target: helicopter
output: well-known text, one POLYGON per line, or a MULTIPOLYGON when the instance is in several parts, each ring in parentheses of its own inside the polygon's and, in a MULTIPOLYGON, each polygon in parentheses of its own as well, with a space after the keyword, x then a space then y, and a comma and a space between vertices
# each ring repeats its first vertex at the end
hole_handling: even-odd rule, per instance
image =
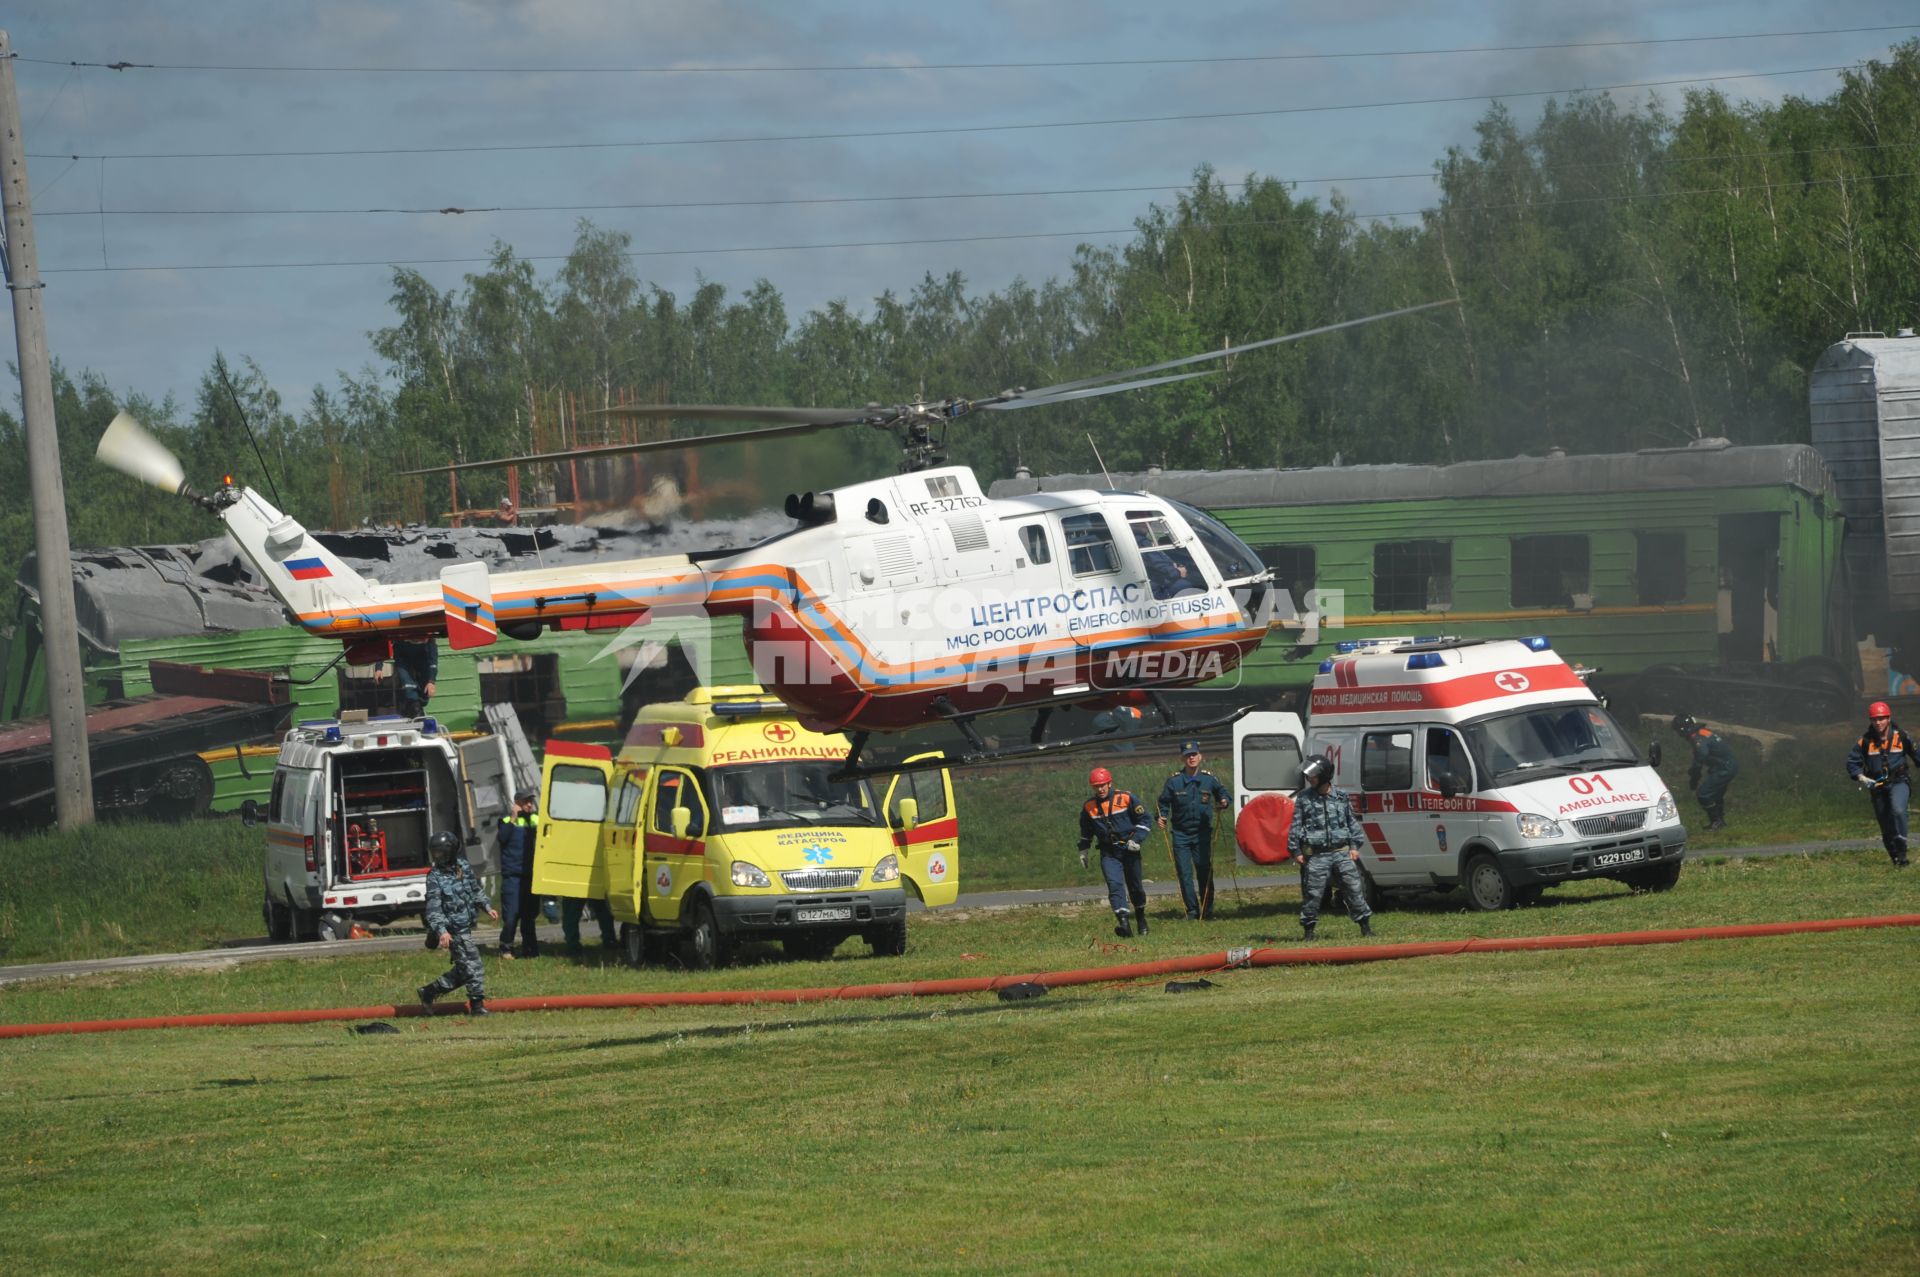
POLYGON ((444 636, 456 650, 533 637, 546 628, 612 630, 677 616, 738 616, 757 679, 811 729, 846 734, 851 744, 840 775, 850 777, 1003 759, 1224 726, 1247 712, 1182 724, 1160 693, 1222 678, 1262 643, 1272 617, 1271 573, 1241 539, 1207 513, 1138 491, 1080 491, 990 500, 969 468, 944 464, 945 429, 975 412, 1032 408, 1210 375, 1176 368, 1447 304, 1448 299, 1106 375, 979 398, 843 409, 702 405, 625 406, 611 412, 695 420, 773 422, 772 427, 430 467, 425 473, 778 438, 859 424, 894 432, 903 455, 897 475, 786 498, 795 527, 747 549, 491 574, 483 561, 453 562, 435 580, 383 585, 364 578, 255 490, 228 482, 206 495, 193 490, 173 455, 125 412, 114 418, 96 450, 102 462, 211 510, 299 626, 341 640, 356 664, 386 658, 394 641, 444 636), (870 737, 944 722, 961 732, 968 748, 953 759, 879 764, 862 760, 870 737), (1153 704, 1160 722, 1127 732, 1047 739, 1056 709, 1153 704), (1034 713, 1026 744, 993 744, 979 731, 980 718, 1016 711, 1034 713))

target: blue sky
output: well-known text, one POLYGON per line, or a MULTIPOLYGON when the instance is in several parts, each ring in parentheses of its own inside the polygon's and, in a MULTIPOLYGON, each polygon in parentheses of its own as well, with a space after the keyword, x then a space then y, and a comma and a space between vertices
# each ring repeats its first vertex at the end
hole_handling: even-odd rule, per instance
MULTIPOLYGON (((1449 145, 1472 145, 1472 125, 1496 95, 1531 120, 1545 90, 1715 78, 1730 97, 1758 101, 1831 93, 1839 66, 1877 56, 1920 31, 1911 3, 1460 3, 1168 4, 1163 0, 945 0, 941 5, 741 0, 412 0, 409 4, 294 0, 28 0, 0 17, 13 41, 52 351, 70 370, 94 369, 117 390, 189 398, 216 350, 256 359, 296 411, 318 385, 373 361, 368 331, 388 323, 389 264, 415 264, 444 291, 472 269, 500 241, 552 274, 582 216, 632 235, 637 275, 685 298, 702 275, 737 291, 764 276, 783 292, 792 318, 837 297, 863 309, 883 290, 907 291, 927 272, 962 271, 975 293, 1064 273, 1076 242, 1121 243, 1134 218, 1208 162, 1228 181, 1253 173, 1301 181, 1301 194, 1341 192, 1358 213, 1414 211, 1432 202, 1431 167, 1449 145), (740 202, 965 193, 997 198, 771 205, 740 202), (1902 24, 1910 30, 1692 41, 1682 39, 1902 24), (362 210, 545 205, 550 211, 457 214, 362 210), (224 67, 329 69, 98 69, 66 61, 224 67), (1576 43, 1587 46, 1385 56, 1389 52, 1576 43), (1115 62, 1156 64, 940 68, 931 64, 1115 62), (735 205, 683 209, 586 207, 679 201, 735 205), (940 134, 733 140, 932 129, 940 134), (1367 107, 1360 104, 1454 97, 1459 103, 1367 107), (409 154, 291 155, 384 148, 409 154), (717 68, 664 73, 588 68, 717 68), (1154 189, 1047 195, 1092 187, 1154 189)), ((1676 105, 1684 85, 1651 90, 1676 105)))

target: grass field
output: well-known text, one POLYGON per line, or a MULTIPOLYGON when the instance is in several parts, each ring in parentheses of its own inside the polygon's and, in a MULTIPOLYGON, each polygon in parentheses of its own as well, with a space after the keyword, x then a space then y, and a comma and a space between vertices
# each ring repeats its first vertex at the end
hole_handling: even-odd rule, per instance
MULTIPOLYGON (((1169 996, 1158 981, 1069 989, 1018 1005, 981 997, 768 1008, 538 1013, 396 1021, 396 1035, 357 1035, 341 1024, 0 1041, 0 1257, 10 1272, 423 1272, 515 1266, 570 1272, 1447 1273, 1873 1273, 1920 1270, 1920 1118, 1910 1075, 1920 1040, 1914 930, 1215 973, 1215 989, 1169 996)), ((494 995, 830 984, 1097 965, 1291 939, 1293 899, 1277 891, 1237 901, 1211 926, 1163 918, 1149 938, 1114 945, 1099 905, 990 910, 925 919, 904 958, 762 963, 703 975, 554 959, 488 966, 494 995)), ((1695 864, 1672 893, 1633 896, 1606 882, 1584 885, 1541 907, 1477 916, 1435 899, 1383 915, 1382 941, 1575 932, 1920 911, 1920 879, 1860 854, 1695 864)), ((439 968, 434 955, 417 952, 45 981, 0 989, 0 1022, 390 1002, 439 968)))
MULTIPOLYGON (((185 824, 102 824, 69 836, 54 834, 0 839, 0 963, 38 962, 194 949, 264 934, 259 905, 262 833, 229 818, 185 824)), ((1145 750, 966 772, 955 777, 962 832, 961 885, 964 892, 1098 882, 1098 873, 1078 865, 1076 812, 1086 793, 1086 770, 1101 762, 1151 808, 1174 761, 1145 750)), ((1873 837, 1875 831, 1867 803, 1846 780, 1842 763, 1853 738, 1851 728, 1817 729, 1776 747, 1764 762, 1755 743, 1736 734, 1730 738, 1744 767, 1729 796, 1730 828, 1714 835, 1693 834, 1689 846, 1698 855, 1728 846, 1873 837)), ((1685 819, 1698 826, 1698 812, 1684 792, 1686 758, 1666 732, 1663 774, 1680 798, 1685 819)), ((1165 837, 1157 833, 1145 850, 1149 878, 1172 877, 1165 837)), ((1208 765, 1230 785, 1231 769, 1217 758, 1208 765)), ((1230 833, 1222 829, 1218 854, 1228 855, 1230 833)))

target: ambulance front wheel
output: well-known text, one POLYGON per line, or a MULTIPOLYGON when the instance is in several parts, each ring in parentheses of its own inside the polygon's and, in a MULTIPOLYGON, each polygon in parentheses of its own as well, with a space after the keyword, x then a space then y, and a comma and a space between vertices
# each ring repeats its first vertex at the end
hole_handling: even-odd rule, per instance
POLYGON ((688 965, 694 970, 709 970, 723 968, 732 961, 734 945, 721 929, 710 901, 702 897, 694 906, 685 944, 688 965))
POLYGON ((1513 907, 1516 900, 1514 888, 1509 884, 1496 859, 1490 854, 1480 853, 1468 864, 1465 880, 1468 901, 1472 908, 1479 911, 1502 911, 1513 907))
POLYGON ((907 923, 903 920, 878 927, 868 932, 865 937, 873 955, 877 957, 892 957, 903 956, 907 949, 907 923))

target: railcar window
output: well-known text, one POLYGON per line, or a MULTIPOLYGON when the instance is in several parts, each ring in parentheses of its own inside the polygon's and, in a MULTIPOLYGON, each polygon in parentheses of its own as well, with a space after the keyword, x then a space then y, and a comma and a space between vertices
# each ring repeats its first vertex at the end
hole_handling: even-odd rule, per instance
POLYGON ((1253 548, 1261 561, 1274 572, 1274 586, 1288 592, 1298 612, 1306 612, 1308 596, 1316 584, 1316 549, 1309 545, 1262 545, 1253 548))
POLYGON ((1112 534, 1103 516, 1095 513, 1065 516, 1061 522, 1068 550, 1071 569, 1076 576, 1117 571, 1117 559, 1112 534))
POLYGON ((1686 596, 1686 536, 1680 531, 1636 532, 1636 578, 1637 602, 1642 605, 1656 605, 1683 602, 1686 596))
POLYGON ((1585 535, 1542 535, 1511 538, 1510 543, 1510 596, 1512 605, 1519 607, 1571 607, 1574 594, 1589 594, 1589 541, 1585 535))
POLYGON ((1377 543, 1374 553, 1374 611, 1422 611, 1451 605, 1451 542, 1433 540, 1377 543))

